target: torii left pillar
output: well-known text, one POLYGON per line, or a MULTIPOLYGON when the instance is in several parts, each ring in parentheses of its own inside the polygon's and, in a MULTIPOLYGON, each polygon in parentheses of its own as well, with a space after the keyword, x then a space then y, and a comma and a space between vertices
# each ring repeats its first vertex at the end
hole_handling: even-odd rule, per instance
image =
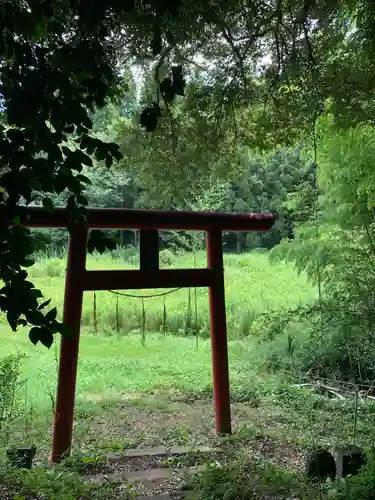
POLYGON ((64 450, 66 443, 72 443, 72 417, 74 412, 80 333, 81 316, 82 312, 84 275, 86 270, 86 260, 88 231, 87 227, 73 227, 70 233, 64 299, 63 322, 70 327, 70 336, 61 336, 60 356, 54 424, 52 449, 50 459, 55 464, 61 460, 63 449, 66 456, 70 453, 70 449, 64 450))

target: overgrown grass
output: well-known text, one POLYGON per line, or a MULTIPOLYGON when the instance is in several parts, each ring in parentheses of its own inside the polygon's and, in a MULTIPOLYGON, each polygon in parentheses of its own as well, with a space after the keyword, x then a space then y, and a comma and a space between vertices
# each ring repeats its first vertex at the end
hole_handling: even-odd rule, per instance
MULTIPOLYGON (((206 337, 208 318, 207 290, 197 290, 198 319, 201 330, 198 337, 184 335, 188 318, 187 303, 187 290, 181 290, 167 297, 166 303, 168 328, 166 336, 160 334, 163 312, 163 300, 159 298, 146 299, 146 344, 142 348, 139 332, 142 312, 140 299, 121 297, 119 301, 119 317, 122 327, 120 333, 113 330, 116 323, 116 298, 108 292, 98 292, 97 297, 98 336, 92 335, 92 293, 86 293, 82 320, 83 328, 77 386, 77 412, 93 411, 94 406, 124 400, 127 394, 144 394, 168 389, 195 394, 212 393, 211 357, 210 344, 206 337)), ((290 266, 268 264, 267 254, 259 253, 225 256, 227 307, 232 393, 237 400, 257 400, 265 385, 263 370, 265 356, 256 339, 248 336, 254 319, 264 311, 291 307, 313 299, 314 291, 305 278, 297 275, 290 266)), ((30 432, 30 422, 33 420, 39 440, 50 421, 54 403, 58 363, 59 337, 49 351, 40 345, 33 346, 28 339, 26 329, 13 334, 5 324, 0 329, 0 351, 2 356, 22 354, 22 387, 17 393, 23 407, 22 435, 30 432)), ((30 271, 34 284, 40 287, 47 298, 51 297, 61 313, 64 284, 65 262, 58 259, 40 259, 30 271)), ((131 268, 137 265, 134 255, 117 253, 110 256, 89 256, 87 267, 91 269, 131 268)), ((175 256, 164 252, 161 265, 186 268, 195 266, 205 266, 205 255, 201 253, 195 257, 191 254, 175 256)), ((192 290, 190 306, 194 307, 194 294, 192 290)), ((191 314, 193 323, 196 315, 193 309, 191 314)), ((278 375, 267 375, 275 381, 278 375)))
MULTIPOLYGON (((293 308, 311 301, 315 298, 316 292, 304 276, 298 276, 292 267, 281 263, 273 265, 269 263, 267 253, 256 252, 242 255, 225 254, 227 317, 229 338, 237 338, 246 336, 250 333, 255 321, 259 315, 265 312, 293 308)), ((179 290, 165 297, 166 313, 166 321, 164 325, 164 300, 161 296, 145 299, 145 322, 143 326, 142 301, 138 298, 118 297, 118 315, 116 311, 117 297, 109 292, 101 291, 96 293, 96 319, 98 330, 102 335, 114 331, 118 324, 121 335, 145 328, 145 331, 155 332, 166 331, 180 335, 198 331, 202 336, 208 336, 208 296, 207 289, 190 290, 190 300, 188 289, 179 290)), ((35 285, 41 288, 47 297, 52 298, 55 305, 59 305, 60 313, 63 297, 65 266, 65 261, 60 259, 42 259, 30 271, 35 285)), ((99 256, 88 256, 87 269, 109 269, 134 268, 137 264, 136 259, 129 251, 124 254, 117 252, 113 255, 99 256)), ((194 254, 175 255, 168 253, 167 258, 161 259, 162 267, 187 268, 194 266, 194 254)), ((92 292, 85 292, 82 325, 94 328, 94 301, 92 292)), ((204 253, 199 253, 196 257, 196 267, 206 267, 206 262, 204 253)), ((155 290, 127 291, 130 295, 154 294, 155 290)))
MULTIPOLYGON (((83 406, 87 403, 92 406, 99 403, 123 400, 129 395, 149 393, 166 390, 196 393, 210 392, 212 387, 211 355, 210 342, 206 339, 202 340, 197 349, 195 339, 151 334, 147 335, 145 347, 141 345, 141 338, 137 335, 131 335, 117 339, 116 335, 95 337, 88 332, 84 332, 81 339, 77 387, 77 404, 83 406)), ((20 330, 16 337, 3 325, 0 329, 0 351, 2 355, 23 354, 22 367, 23 386, 19 391, 22 400, 26 399, 36 415, 51 411, 51 397, 55 392, 58 361, 59 337, 50 351, 40 345, 34 346, 29 341, 25 331, 20 330)), ((229 345, 230 359, 230 373, 233 391, 240 397, 241 391, 245 391, 248 386, 247 382, 251 376, 254 389, 262 384, 262 374, 257 372, 257 353, 255 341, 249 340, 243 341, 231 341, 229 345)))
MULTIPOLYGON (((225 255, 231 391, 235 435, 219 442, 229 453, 229 464, 212 462, 193 484, 198 498, 259 498, 260 492, 273 499, 289 498, 292 490, 295 498, 353 498, 353 488, 363 488, 360 478, 346 494, 341 486, 325 487, 319 492, 305 481, 299 473, 279 464, 288 454, 315 446, 332 447, 355 441, 365 447, 375 440, 373 421, 375 410, 371 401, 361 402, 355 416, 356 404, 354 399, 334 400, 294 386, 298 378, 300 351, 305 353, 310 333, 306 325, 294 323, 288 330, 268 338, 262 334, 262 313, 296 308, 315 299, 315 291, 303 276, 297 276, 290 266, 283 264, 271 265, 263 252, 244 255, 225 255), (295 339, 294 364, 288 351, 288 336, 291 332, 295 339), (272 444, 273 450, 257 451, 261 440, 272 444)), ((75 456, 97 457, 106 451, 117 450, 135 446, 212 444, 213 404, 211 350, 207 334, 208 312, 206 291, 197 290, 199 338, 192 336, 186 328, 189 316, 187 290, 181 290, 167 297, 168 326, 166 335, 162 335, 163 300, 159 298, 146 299, 146 333, 144 346, 139 331, 142 311, 140 299, 119 298, 121 330, 116 332, 116 299, 108 292, 97 293, 97 312, 98 334, 93 335, 92 294, 87 293, 85 298, 77 384, 73 449, 75 456)), ((59 337, 50 350, 30 344, 25 329, 13 334, 4 323, 0 328, 0 354, 14 364, 15 380, 9 386, 16 389, 16 398, 7 411, 7 421, 0 430, 3 444, 35 443, 38 448, 36 462, 40 467, 45 464, 51 444, 51 427, 57 378, 59 337), (17 362, 22 370, 17 380, 17 362)), ((79 498, 115 498, 107 488, 91 488, 72 470, 57 469, 52 474, 42 467, 28 474, 6 471, 0 464, 0 481, 13 485, 21 495, 37 493, 47 498, 69 499, 71 490, 79 498)), ((62 310, 65 263, 59 259, 41 259, 31 270, 33 281, 62 310)), ((88 269, 132 268, 138 265, 133 255, 89 256, 88 269)), ((161 263, 166 267, 193 267, 193 255, 175 256, 166 253, 161 263)), ((367 470, 366 498, 371 498, 374 490, 367 470)), ((191 319, 194 325, 194 290, 191 294, 191 319)), ((205 265, 204 254, 198 254, 196 267, 205 265)))

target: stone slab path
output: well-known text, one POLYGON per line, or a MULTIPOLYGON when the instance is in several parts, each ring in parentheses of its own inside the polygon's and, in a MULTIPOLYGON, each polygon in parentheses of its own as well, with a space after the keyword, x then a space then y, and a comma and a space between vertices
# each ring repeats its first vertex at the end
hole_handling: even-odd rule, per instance
POLYGON ((86 476, 86 480, 99 485, 105 483, 126 487, 126 485, 133 486, 137 498, 147 500, 152 498, 165 500, 181 498, 189 498, 191 491, 180 491, 184 481, 188 476, 195 474, 203 469, 204 465, 195 464, 183 465, 185 458, 191 457, 194 463, 196 456, 204 457, 220 453, 220 450, 207 447, 198 447, 193 449, 185 446, 173 446, 168 448, 162 447, 139 449, 130 449, 123 452, 108 453, 104 458, 108 466, 103 466, 103 470, 93 471, 86 476), (176 467, 165 465, 166 460, 181 457, 181 463, 176 467))

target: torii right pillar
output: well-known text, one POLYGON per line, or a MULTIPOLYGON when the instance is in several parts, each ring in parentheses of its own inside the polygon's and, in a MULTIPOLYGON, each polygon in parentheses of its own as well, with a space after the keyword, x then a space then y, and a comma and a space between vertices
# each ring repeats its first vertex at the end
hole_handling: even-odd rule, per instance
POLYGON ((212 356, 213 381, 215 414, 215 430, 217 435, 227 434, 231 434, 231 419, 228 354, 226 316, 225 297, 224 270, 222 242, 222 231, 219 229, 213 229, 206 232, 207 265, 213 272, 213 281, 209 289, 210 324, 211 334, 212 356))

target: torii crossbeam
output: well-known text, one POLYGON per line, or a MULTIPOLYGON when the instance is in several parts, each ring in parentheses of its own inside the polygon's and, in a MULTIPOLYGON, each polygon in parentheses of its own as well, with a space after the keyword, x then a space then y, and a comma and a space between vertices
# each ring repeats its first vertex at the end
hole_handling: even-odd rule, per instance
MULTIPOLYGON (((61 338, 60 357, 51 461, 58 462, 70 453, 71 448, 82 307, 84 291, 92 290, 197 287, 209 287, 209 295, 215 418, 215 429, 217 434, 231 434, 231 422, 227 338, 222 241, 222 231, 269 231, 276 220, 272 214, 265 214, 137 210, 119 209, 88 209, 88 218, 86 224, 75 227, 70 233, 65 287, 63 321, 71 328, 71 336, 61 338), (140 229, 140 270, 110 270, 90 271, 86 269, 86 260, 88 232, 89 228, 112 229, 140 229), (177 269, 159 270, 158 230, 197 230, 206 232, 207 268, 199 269, 177 269)), ((57 208, 51 213, 47 213, 43 208, 29 207, 28 218, 24 225, 31 227, 67 227, 70 221, 69 211, 64 208, 57 208)))

